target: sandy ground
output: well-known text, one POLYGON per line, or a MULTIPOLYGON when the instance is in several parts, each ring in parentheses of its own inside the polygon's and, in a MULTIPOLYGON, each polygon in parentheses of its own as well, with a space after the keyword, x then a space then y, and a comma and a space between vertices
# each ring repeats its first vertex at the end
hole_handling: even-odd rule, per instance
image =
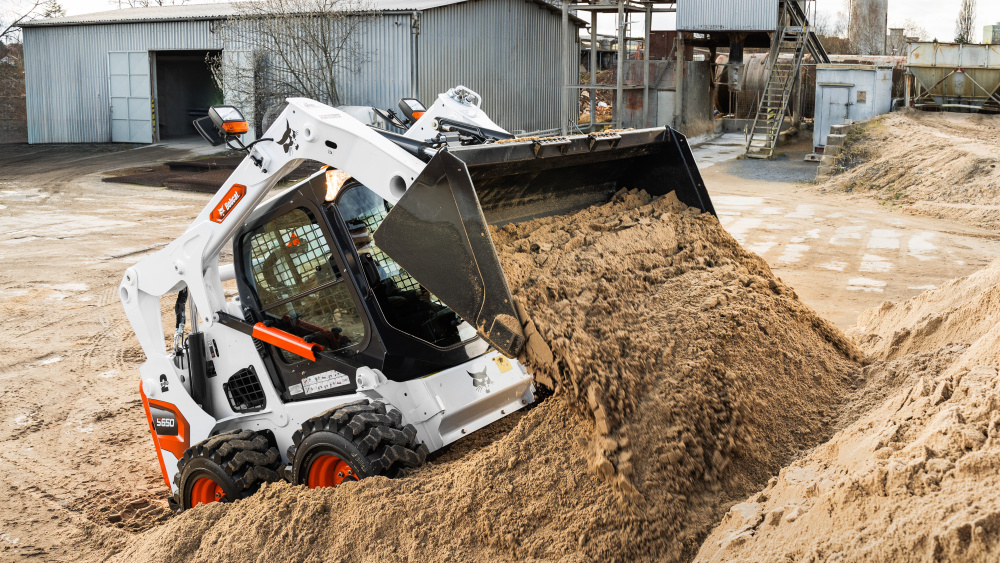
POLYGON ((802 156, 811 150, 811 142, 781 147, 782 159, 774 163, 731 159, 742 142, 742 134, 735 134, 702 145, 694 150, 723 226, 745 247, 765 258, 778 276, 795 288, 804 301, 844 330, 853 325, 860 312, 884 301, 906 299, 982 268, 1000 253, 1000 235, 996 231, 887 206, 862 195, 843 193, 819 193, 810 180, 815 177, 816 165, 802 162, 802 156))
POLYGON ((995 324, 1000 307, 1000 259, 980 271, 903 302, 889 302, 865 312, 849 333, 874 360, 863 372, 864 382, 843 422, 845 427, 826 443, 784 469, 761 490, 735 505, 702 545, 696 561, 958 561, 993 562, 1000 559, 1000 481, 1000 410, 997 399, 1000 388, 996 366, 1000 363, 1000 331, 995 324))
MULTIPOLYGON (((13 146, 0 153, 0 317, 0 487, 0 560, 98 561, 136 541, 141 533, 167 520, 164 489, 137 393, 137 367, 143 357, 120 308, 115 289, 124 268, 178 236, 208 199, 205 195, 99 182, 99 172, 189 156, 191 147, 165 147, 13 146)), ((843 328, 854 325, 859 313, 888 299, 903 300, 952 278, 972 273, 999 253, 996 234, 948 220, 912 215, 851 194, 819 194, 814 186, 799 182, 808 171, 789 148, 788 163, 751 163, 725 160, 732 152, 732 138, 698 149, 699 162, 716 162, 702 171, 724 225, 736 240, 763 257, 774 272, 823 317, 843 328)))
POLYGON ((149 432, 137 393, 136 369, 143 357, 123 313, 115 289, 124 270, 142 254, 159 247, 181 233, 206 200, 204 195, 102 183, 94 172, 156 160, 167 160, 194 154, 183 149, 70 146, 39 147, 5 146, 0 160, 0 280, 0 421, 0 560, 39 556, 33 560, 75 561, 97 549, 118 544, 132 531, 146 529, 166 514, 164 486, 150 448, 149 432))
POLYGON ((1000 218, 1000 115, 987 115, 904 111, 883 116, 849 136, 839 167, 846 170, 833 176, 821 187, 821 191, 850 191, 879 201, 884 205, 934 217, 944 217, 995 230, 1000 218))

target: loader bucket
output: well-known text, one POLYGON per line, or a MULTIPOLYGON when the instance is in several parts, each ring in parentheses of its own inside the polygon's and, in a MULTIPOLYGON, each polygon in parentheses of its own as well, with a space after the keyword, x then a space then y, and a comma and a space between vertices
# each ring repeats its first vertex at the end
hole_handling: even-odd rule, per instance
POLYGON ((429 291, 475 328, 479 334, 504 354, 516 357, 525 339, 504 273, 487 226, 571 211, 607 201, 619 188, 641 189, 656 197, 674 191, 681 202, 709 213, 715 212, 684 136, 665 128, 498 143, 440 150, 380 224, 374 235, 376 244, 429 291))

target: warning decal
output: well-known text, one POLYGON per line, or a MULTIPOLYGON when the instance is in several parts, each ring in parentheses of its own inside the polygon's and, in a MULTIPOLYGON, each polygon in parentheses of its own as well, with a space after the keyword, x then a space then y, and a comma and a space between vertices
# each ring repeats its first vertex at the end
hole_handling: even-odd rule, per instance
POLYGON ((334 370, 310 376, 302 379, 301 384, 306 394, 311 394, 350 384, 350 379, 348 375, 334 370))

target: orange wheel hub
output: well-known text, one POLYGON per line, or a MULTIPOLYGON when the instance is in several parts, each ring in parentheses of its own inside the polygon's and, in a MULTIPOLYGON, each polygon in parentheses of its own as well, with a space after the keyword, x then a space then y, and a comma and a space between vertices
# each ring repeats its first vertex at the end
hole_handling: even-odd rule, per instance
POLYGON ((346 462, 334 455, 324 454, 314 460, 309 469, 307 483, 310 488, 325 487, 333 487, 339 485, 346 480, 358 480, 358 477, 346 462))
POLYGON ((197 480, 194 484, 191 491, 191 506, 193 507, 198 505, 221 501, 226 496, 222 489, 213 479, 205 477, 197 480))

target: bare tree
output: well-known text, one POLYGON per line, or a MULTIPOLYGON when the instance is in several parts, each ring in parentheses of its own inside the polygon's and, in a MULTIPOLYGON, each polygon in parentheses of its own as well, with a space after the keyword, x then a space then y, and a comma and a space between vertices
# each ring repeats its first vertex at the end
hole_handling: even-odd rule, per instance
POLYGON ((975 0, 962 0, 960 11, 956 23, 956 32, 955 43, 970 43, 974 42, 974 29, 976 21, 977 4, 975 0))
POLYGON ((886 45, 887 23, 887 6, 885 0, 853 0, 850 23, 850 36, 852 47, 856 54, 863 55, 885 55, 886 45))
POLYGON ((120 9, 127 8, 136 8, 162 6, 179 5, 186 4, 189 0, 109 0, 110 4, 120 9))
POLYGON ((379 15, 371 0, 246 0, 232 4, 237 12, 223 24, 224 56, 209 61, 214 77, 230 102, 254 111, 258 127, 267 109, 289 97, 308 97, 333 106, 344 102, 339 85, 342 76, 358 72, 374 53, 361 47, 358 34, 379 15))
POLYGON ((0 0, 0 43, 7 43, 19 41, 21 24, 34 19, 45 17, 57 17, 65 14, 65 10, 58 4, 57 0, 0 0))
POLYGON ((911 18, 904 21, 904 33, 905 37, 914 39, 918 41, 925 41, 928 39, 929 35, 928 31, 911 18))
POLYGON ((847 10, 840 10, 834 15, 822 12, 818 13, 813 26, 815 31, 826 51, 835 54, 853 54, 847 34, 849 18, 847 10))
POLYGON ((0 144, 11 142, 23 142, 27 140, 24 69, 22 44, 18 43, 0 43, 0 144))

